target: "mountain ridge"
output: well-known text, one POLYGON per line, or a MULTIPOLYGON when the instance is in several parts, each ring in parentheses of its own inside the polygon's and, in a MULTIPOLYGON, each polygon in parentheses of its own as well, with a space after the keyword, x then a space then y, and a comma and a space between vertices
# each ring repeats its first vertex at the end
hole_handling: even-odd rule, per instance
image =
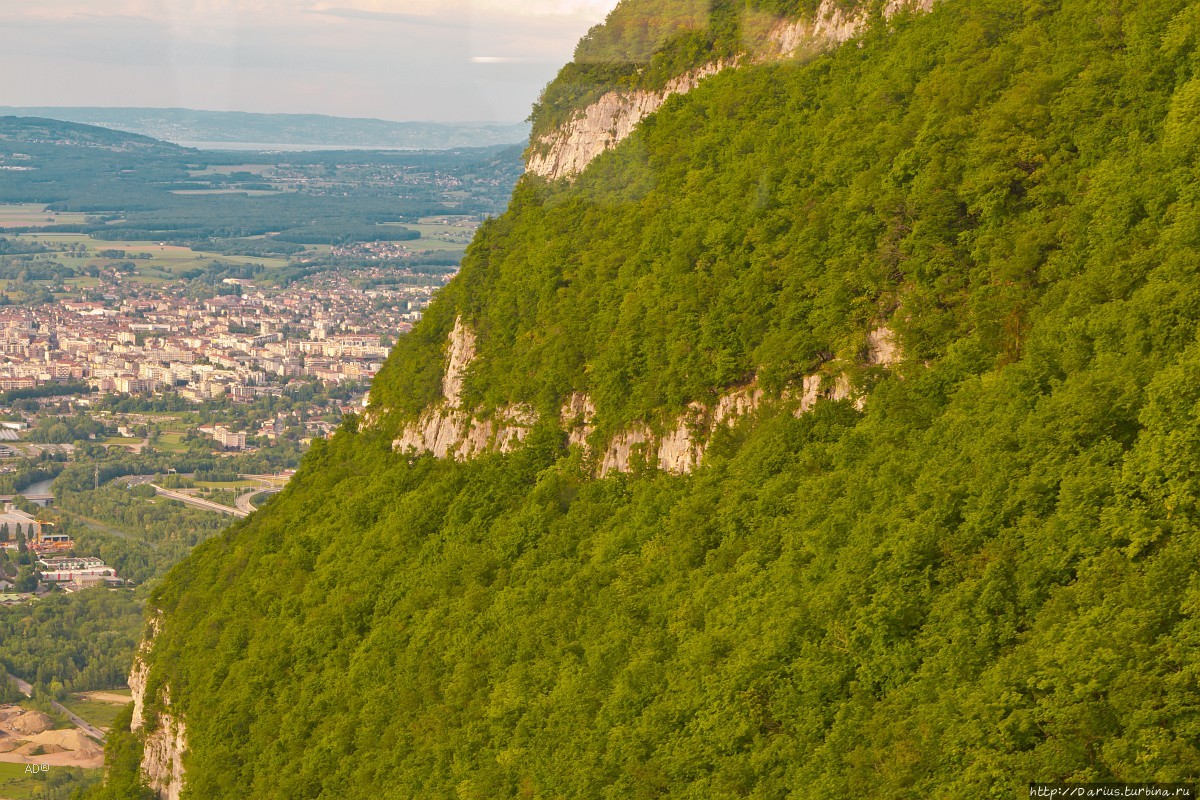
POLYGON ((247 112, 223 112, 176 108, 100 107, 20 107, 0 106, 0 114, 44 117, 136 133, 175 143, 248 144, 363 148, 444 149, 519 143, 528 139, 528 126, 522 123, 509 124, 488 122, 467 123, 400 122, 368 118, 352 118, 315 114, 267 114, 247 112))
MULTIPOLYGON (((721 71, 663 105, 568 182, 523 178, 506 213, 481 228, 460 270, 378 375, 365 414, 315 446, 291 485, 265 509, 201 548, 154 593, 161 623, 141 654, 143 730, 156 730, 164 712, 187 723, 178 776, 156 788, 196 797, 316 798, 429 797, 1008 797, 1037 781, 1189 781, 1200 775, 1195 559, 1200 558, 1200 374, 1196 114, 1200 88, 1200 25, 1193 1, 951 0, 806 62, 755 64, 721 71), (485 449, 459 461, 396 447, 408 427, 430 412, 492 422, 485 449), (711 431, 698 468, 672 470, 633 433, 671 436, 695 402, 732 422, 711 431), (815 376, 847 391, 794 414, 815 376), (603 469, 604 444, 626 436, 628 470, 603 469)), ((663 14, 667 3, 625 1, 611 21, 663 14)), ((110 785, 137 778, 138 757, 110 765, 110 785)))

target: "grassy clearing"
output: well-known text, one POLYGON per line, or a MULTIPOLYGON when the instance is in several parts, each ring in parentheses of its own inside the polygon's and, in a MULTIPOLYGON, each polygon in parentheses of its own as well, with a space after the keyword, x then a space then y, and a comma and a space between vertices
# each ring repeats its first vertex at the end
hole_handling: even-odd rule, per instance
POLYGON ((214 260, 240 264, 260 264, 268 270, 286 266, 286 259, 229 255, 192 250, 186 247, 161 244, 154 242, 117 240, 111 241, 93 239, 83 234, 60 234, 22 233, 18 238, 36 241, 49 246, 60 245, 83 244, 87 250, 85 254, 78 256, 62 253, 54 253, 55 258, 67 266, 79 268, 93 265, 102 267, 120 259, 100 258, 98 252, 109 250, 122 250, 129 256, 146 254, 149 258, 134 260, 139 274, 133 278, 155 278, 170 281, 186 270, 204 267, 207 262, 214 260))
POLYGON ((43 227, 48 225, 65 224, 81 224, 85 222, 87 216, 82 213, 62 213, 46 211, 45 206, 38 204, 0 204, 0 228, 15 227, 43 227))
POLYGON ((185 452, 187 448, 183 441, 184 434, 180 433, 165 433, 160 435, 154 443, 154 447, 159 450, 166 452, 185 452))
POLYGON ((231 482, 211 481, 195 481, 195 486, 199 488, 214 489, 223 489, 227 490, 249 488, 262 486, 258 482, 247 480, 240 480, 231 482))
POLYGON ((254 190, 234 188, 226 188, 224 189, 203 189, 171 190, 170 193, 178 195, 187 196, 221 195, 240 194, 252 197, 265 196, 272 196, 284 193, 279 190, 254 190))
POLYGON ((62 703, 71 711, 92 725, 103 728, 109 728, 119 713, 123 710, 123 706, 107 702, 80 698, 73 696, 62 703))
MULTIPOLYGON (((81 769, 76 767, 65 767, 51 766, 47 772, 34 776, 26 773, 26 765, 0 762, 0 797, 4 800, 29 800, 41 794, 52 785, 61 783, 58 779, 66 777, 70 786, 81 786, 82 782, 71 782, 70 776, 62 776, 63 771, 72 773, 85 782, 99 779, 102 770, 81 769)), ((60 784, 59 791, 65 790, 60 784)))
POLYGON ((0 762, 0 796, 6 800, 27 800, 32 797, 44 787, 44 780, 36 780, 26 773, 26 765, 0 762))
POLYGON ((102 440, 102 444, 109 445, 113 445, 132 446, 141 444, 143 440, 140 438, 132 437, 110 436, 102 440))
POLYGON ((245 173, 263 176, 274 174, 277 170, 276 165, 268 164, 237 164, 233 165, 209 165, 204 169, 189 170, 190 176, 195 177, 217 174, 222 175, 229 175, 237 173, 245 173))

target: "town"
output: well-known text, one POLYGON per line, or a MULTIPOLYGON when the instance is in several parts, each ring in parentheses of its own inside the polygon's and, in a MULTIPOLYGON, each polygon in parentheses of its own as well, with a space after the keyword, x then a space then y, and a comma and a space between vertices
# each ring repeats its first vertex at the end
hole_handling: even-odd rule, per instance
MULTIPOLYGON (((265 288, 244 279, 226 278, 218 295, 201 299, 190 297, 182 285, 157 286, 120 280, 117 274, 99 290, 83 290, 79 299, 50 304, 0 307, 0 391, 10 392, 85 383, 94 393, 138 395, 174 394, 193 403, 222 398, 244 402, 282 392, 281 385, 296 377, 309 376, 323 383, 368 383, 385 359, 395 336, 409 329, 427 303, 435 286, 381 286, 360 292, 342 274, 326 272, 288 288, 265 288)), ((370 279, 371 269, 356 274, 370 279)))

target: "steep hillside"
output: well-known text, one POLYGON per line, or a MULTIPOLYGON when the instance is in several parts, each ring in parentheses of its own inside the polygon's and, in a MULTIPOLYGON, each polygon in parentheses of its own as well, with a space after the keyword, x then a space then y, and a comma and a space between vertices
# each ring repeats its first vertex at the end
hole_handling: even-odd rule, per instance
POLYGON ((530 173, 551 179, 573 178, 595 158, 629 136, 641 120, 656 111, 672 96, 689 92, 710 76, 734 67, 777 61, 806 60, 861 35, 878 17, 886 21, 906 12, 929 12, 935 0, 744 0, 645 0, 618 5, 605 23, 595 28, 578 44, 574 58, 543 93, 530 118, 534 127, 526 163, 530 173))
MULTIPOLYGON (((1031 780, 1193 780, 1200 776, 1198 513, 1200 498, 1200 182, 1200 4, 1183 0, 945 0, 924 14, 885 14, 890 4, 846 5, 842 13, 866 15, 851 44, 805 59, 755 59, 722 50, 710 25, 680 72, 725 56, 738 61, 670 100, 569 181, 524 178, 507 213, 482 228, 458 275, 389 359, 363 416, 314 450, 290 487, 251 519, 199 548, 162 586, 135 673, 134 737, 115 735, 108 797, 130 797, 135 762, 165 796, 203 798, 648 798, 1015 797, 1031 780)), ((669 4, 624 2, 609 22, 661 40, 649 23, 669 4)), ((566 131, 574 110, 536 131, 566 131)))

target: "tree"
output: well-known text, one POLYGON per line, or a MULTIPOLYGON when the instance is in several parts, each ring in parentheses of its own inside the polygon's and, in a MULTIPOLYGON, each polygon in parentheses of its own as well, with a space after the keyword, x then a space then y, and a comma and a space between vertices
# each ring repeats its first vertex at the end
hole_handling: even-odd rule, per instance
POLYGON ((39 575, 33 566, 27 565, 20 568, 14 587, 17 592, 35 592, 39 583, 39 575))

